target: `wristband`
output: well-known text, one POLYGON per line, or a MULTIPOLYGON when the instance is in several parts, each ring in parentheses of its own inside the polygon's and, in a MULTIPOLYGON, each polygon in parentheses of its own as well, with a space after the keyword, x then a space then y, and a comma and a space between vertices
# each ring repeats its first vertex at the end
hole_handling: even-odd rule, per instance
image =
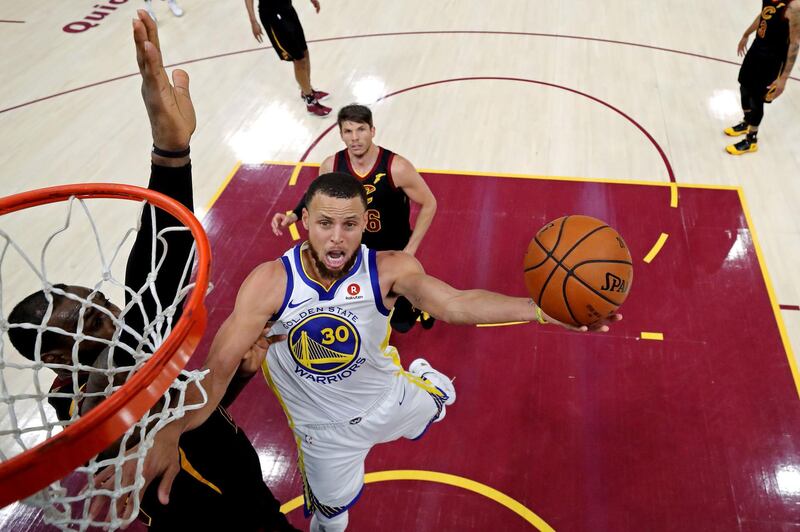
POLYGON ((543 324, 547 324, 547 320, 544 320, 541 308, 537 306, 536 309, 536 316, 538 323, 543 324))
POLYGON ((190 153, 190 149, 187 145, 187 148, 183 150, 179 151, 170 151, 162 149, 153 144, 152 151, 153 154, 166 158, 180 158, 187 157, 190 153))

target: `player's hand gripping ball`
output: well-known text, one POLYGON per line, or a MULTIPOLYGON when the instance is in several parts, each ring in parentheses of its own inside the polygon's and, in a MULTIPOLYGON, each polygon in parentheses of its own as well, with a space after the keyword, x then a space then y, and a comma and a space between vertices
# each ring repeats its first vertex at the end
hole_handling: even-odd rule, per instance
POLYGON ((629 294, 633 276, 633 269, 630 253, 626 244, 618 232, 600 220, 588 216, 574 215, 556 219, 540 229, 528 245, 524 260, 524 278, 527 289, 534 302, 548 315, 562 322, 576 326, 589 325, 613 315, 629 294))

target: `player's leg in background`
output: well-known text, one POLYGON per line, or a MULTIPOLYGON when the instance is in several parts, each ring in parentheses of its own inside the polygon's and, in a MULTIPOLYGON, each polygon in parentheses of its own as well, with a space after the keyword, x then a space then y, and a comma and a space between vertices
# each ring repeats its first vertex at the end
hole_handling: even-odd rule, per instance
POLYGON ((743 114, 742 120, 738 123, 725 129, 724 131, 727 136, 735 136, 746 135, 749 130, 749 124, 747 120, 747 116, 751 111, 751 104, 749 94, 744 85, 740 84, 740 97, 743 114))
POLYGON ((304 97, 311 96, 313 97, 313 90, 310 79, 310 60, 308 50, 306 50, 301 58, 293 61, 295 79, 300 87, 304 97))
MULTIPOLYGON (((740 87, 741 98, 744 117, 742 124, 746 124, 746 128, 743 132, 737 134, 746 134, 746 138, 736 143, 726 147, 726 151, 734 156, 757 151, 758 147, 757 135, 760 123, 763 118, 764 112, 764 103, 761 92, 743 84, 740 87)), ((742 129, 741 124, 728 129, 732 130, 735 128, 742 129)), ((727 134, 732 134, 726 129, 727 134)))
POLYGON ((311 83, 310 72, 310 62, 309 51, 306 49, 303 53, 303 57, 293 61, 295 77, 301 89, 301 95, 306 105, 308 112, 317 116, 323 117, 329 115, 332 109, 319 103, 319 98, 329 94, 319 91, 315 91, 311 83))

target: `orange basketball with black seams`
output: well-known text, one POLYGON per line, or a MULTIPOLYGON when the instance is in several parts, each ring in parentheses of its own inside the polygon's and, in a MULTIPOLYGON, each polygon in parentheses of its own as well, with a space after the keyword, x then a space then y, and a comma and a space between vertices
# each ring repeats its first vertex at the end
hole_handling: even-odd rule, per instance
POLYGON ((577 326, 590 325, 615 313, 629 293, 633 277, 633 269, 629 249, 618 232, 601 220, 583 215, 571 215, 554 220, 541 228, 528 245, 524 260, 524 278, 527 289, 534 302, 550 316, 565 323, 577 326))

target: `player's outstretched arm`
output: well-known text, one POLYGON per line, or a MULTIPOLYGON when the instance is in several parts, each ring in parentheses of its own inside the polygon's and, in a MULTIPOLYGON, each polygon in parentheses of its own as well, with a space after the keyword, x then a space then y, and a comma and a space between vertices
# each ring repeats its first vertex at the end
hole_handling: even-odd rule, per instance
MULTIPOLYGON (((193 211, 193 197, 191 169, 188 148, 196 124, 195 115, 188 88, 189 78, 184 71, 175 71, 175 85, 171 85, 163 66, 157 28, 146 12, 141 10, 133 22, 133 32, 138 64, 142 78, 141 92, 151 126, 153 145, 167 152, 177 152, 166 158, 163 151, 151 151, 152 171, 148 188, 167 195, 193 211)), ((182 227, 181 223, 162 209, 143 209, 139 231, 128 258, 126 269, 126 285, 134 292, 140 293, 142 298, 141 310, 134 309, 126 315, 126 325, 139 332, 144 331, 146 322, 158 312, 159 303, 166 305, 172 302, 182 286, 184 267, 190 255, 194 240, 186 230, 161 233, 166 246, 153 248, 153 232, 159 233, 170 227, 182 227), (142 289, 150 279, 150 260, 155 252, 164 257, 164 261, 154 282, 156 298, 152 290, 142 289)), ((179 319, 181 306, 177 308, 173 323, 179 319)), ((131 293, 126 290, 126 305, 130 303, 131 293)), ((128 333, 124 331, 122 339, 127 342, 128 333)))
MULTIPOLYGON (((173 422, 157 434, 155 445, 148 455, 144 471, 154 476, 145 478, 146 483, 159 475, 160 470, 165 470, 159 488, 159 499, 164 504, 168 503, 171 484, 178 471, 174 466, 180 434, 201 425, 210 415, 221 401, 233 376, 247 355, 262 336, 265 325, 282 304, 287 281, 285 270, 279 260, 259 265, 242 284, 236 299, 234 310, 219 329, 212 343, 204 368, 209 372, 201 383, 207 395, 206 404, 199 409, 190 411, 182 418, 173 422), (153 458, 154 466, 148 470, 148 462, 156 450, 161 454, 153 458)), ((202 402, 202 396, 196 386, 187 390, 185 404, 196 404, 202 402)))
MULTIPOLYGON (((262 264, 252 271, 240 288, 233 311, 217 332, 204 366, 208 373, 201 383, 208 399, 202 408, 187 411, 183 417, 172 422, 163 428, 156 434, 152 448, 148 451, 143 467, 144 484, 141 493, 145 492, 152 481, 159 478, 158 497, 162 504, 168 504, 172 483, 180 470, 178 445, 181 434, 198 426, 206 421, 222 399, 233 376, 245 358, 259 341, 265 325, 282 303, 287 280, 285 270, 279 260, 262 264)), ((203 394, 196 385, 186 389, 185 405, 200 404, 203 400, 203 394)), ((131 485, 136 475, 136 461, 130 460, 123 469, 122 485, 131 485)), ((113 468, 108 468, 95 477, 95 486, 100 487, 114 482, 113 468)), ((125 518, 130 514, 135 506, 126 499, 118 498, 117 513, 125 518)), ((105 501, 101 496, 92 502, 90 514, 96 516, 103 508, 105 501)))
MULTIPOLYGON (((145 10, 138 10, 132 26, 137 62, 142 79, 141 92, 151 126, 153 145, 167 152, 183 151, 187 149, 196 126, 195 114, 189 93, 189 77, 183 70, 175 70, 171 84, 163 65, 157 27, 145 10)), ((138 290, 147 274, 146 268, 137 267, 137 263, 149 259, 149 231, 143 231, 133 246, 126 271, 126 284, 138 290), (143 242, 148 243, 145 250, 143 242)), ((178 171, 189 165, 189 157, 163 157, 152 153, 153 165, 175 167, 169 172, 178 171)), ((95 487, 106 486, 114 481, 115 467, 108 467, 95 476, 95 487)), ((126 463, 123 469, 123 485, 131 485, 136 474, 135 460, 126 463)), ((126 317, 126 324, 139 332, 143 330, 142 316, 135 312, 126 317)), ((176 458, 172 456, 167 460, 158 461, 161 472, 171 469, 173 477, 179 469, 176 458)), ((91 502, 90 515, 98 516, 108 499, 103 497, 97 497, 91 502)), ((118 498, 118 515, 128 516, 134 508, 134 504, 127 504, 127 499, 118 498)), ((89 382, 86 387, 91 391, 104 387, 104 383, 89 382)), ((170 248, 174 255, 182 255, 185 263, 190 243, 185 251, 170 248)), ((188 180, 188 202, 191 203, 191 178, 189 173, 188 180)), ((84 403, 84 412, 94 406, 91 401, 84 403)), ((156 281, 164 282, 167 278, 163 275, 156 281)), ((150 460, 149 469, 153 470, 154 461, 150 460)), ((143 227, 152 221, 143 220, 143 227)), ((182 203, 187 204, 187 198, 183 198, 182 203)), ((145 306, 149 306, 146 295, 145 306)))
MULTIPOLYGON (((537 312, 537 307, 530 298, 513 297, 489 291, 476 289, 468 290, 459 290, 432 276, 427 275, 418 261, 406 254, 385 252, 378 255, 378 266, 382 281, 385 270, 391 283, 390 292, 406 297, 414 306, 427 312, 433 317, 452 324, 498 323, 518 321, 538 322, 541 312, 541 321, 559 325, 567 329, 577 331, 588 331, 588 326, 576 327, 557 321, 541 311, 537 312)), ((604 332, 608 330, 607 321, 591 327, 591 330, 604 332)), ((608 321, 616 321, 621 319, 621 315, 616 315, 608 321)))

